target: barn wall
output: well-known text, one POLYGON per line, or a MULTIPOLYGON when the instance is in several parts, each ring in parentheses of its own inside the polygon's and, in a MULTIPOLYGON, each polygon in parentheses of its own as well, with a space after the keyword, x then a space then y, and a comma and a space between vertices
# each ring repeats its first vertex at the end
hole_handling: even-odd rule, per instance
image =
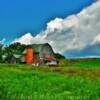
POLYGON ((54 56, 54 53, 52 47, 48 44, 44 44, 41 49, 40 52, 40 58, 44 58, 46 56, 54 56))

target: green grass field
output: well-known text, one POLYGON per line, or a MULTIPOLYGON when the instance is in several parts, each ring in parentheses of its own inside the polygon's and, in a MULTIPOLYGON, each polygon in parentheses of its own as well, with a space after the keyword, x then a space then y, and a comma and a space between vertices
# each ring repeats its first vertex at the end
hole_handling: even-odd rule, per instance
POLYGON ((46 67, 48 66, 42 67, 35 67, 31 65, 21 65, 17 64, 17 65, 4 64, 0 64, 0 100, 100 100, 100 64, 91 62, 86 63, 82 62, 76 62, 72 64, 74 66, 70 66, 66 65, 62 67, 61 65, 58 67, 46 67), (84 66, 86 67, 83 67, 84 66), (93 67, 90 67, 91 66, 93 67))

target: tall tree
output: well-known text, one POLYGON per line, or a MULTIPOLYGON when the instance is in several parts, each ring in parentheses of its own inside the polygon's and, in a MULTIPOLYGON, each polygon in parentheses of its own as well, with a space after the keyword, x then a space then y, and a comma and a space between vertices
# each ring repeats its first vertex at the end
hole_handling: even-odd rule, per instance
POLYGON ((2 57, 3 51, 2 46, 3 48, 3 44, 0 44, 0 63, 2 61, 2 57))

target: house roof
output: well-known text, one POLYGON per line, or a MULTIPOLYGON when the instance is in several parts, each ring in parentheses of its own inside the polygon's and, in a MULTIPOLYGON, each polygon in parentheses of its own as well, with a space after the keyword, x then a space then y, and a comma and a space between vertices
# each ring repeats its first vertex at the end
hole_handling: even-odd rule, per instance
POLYGON ((14 57, 18 59, 23 55, 13 54, 14 57))

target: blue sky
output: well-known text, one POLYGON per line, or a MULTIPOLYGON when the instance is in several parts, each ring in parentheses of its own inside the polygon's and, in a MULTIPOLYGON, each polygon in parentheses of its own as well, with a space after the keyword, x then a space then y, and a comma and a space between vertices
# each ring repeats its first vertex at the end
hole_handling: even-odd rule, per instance
POLYGON ((34 35, 38 34, 40 31, 45 29, 46 28, 46 24, 51 20, 55 19, 57 17, 63 18, 72 14, 78 13, 79 12, 84 8, 88 6, 96 0, 0 0, 0 40, 6 37, 7 41, 11 41, 18 37, 19 37, 28 32, 30 32, 34 35))

